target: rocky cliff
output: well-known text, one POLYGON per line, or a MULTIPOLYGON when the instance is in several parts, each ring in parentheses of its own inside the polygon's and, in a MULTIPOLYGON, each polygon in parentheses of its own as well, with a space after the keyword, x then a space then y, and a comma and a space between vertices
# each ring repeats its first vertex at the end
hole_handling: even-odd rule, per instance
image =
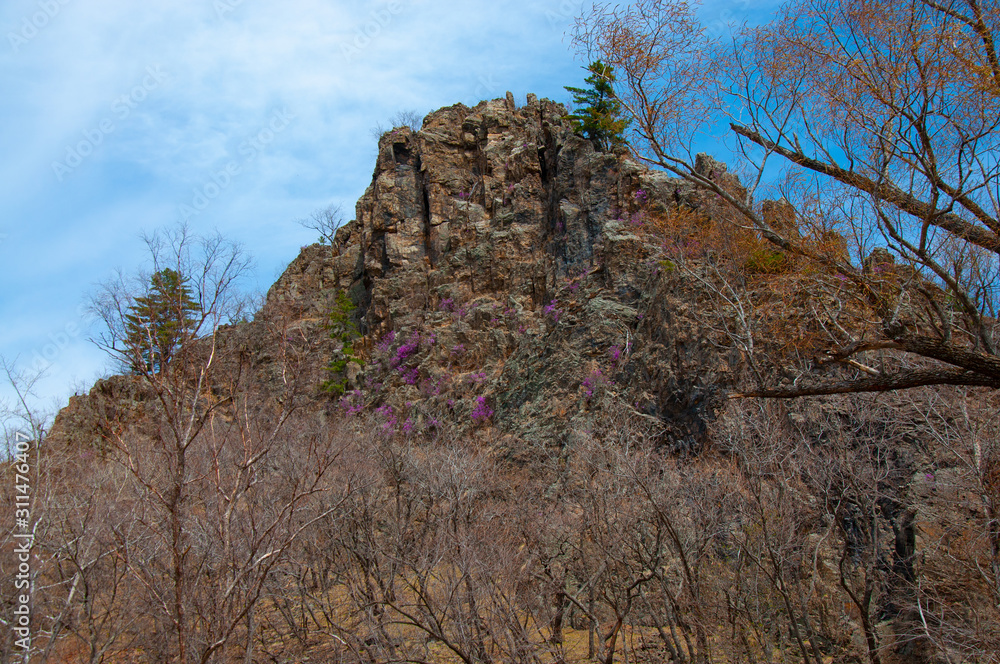
MULTIPOLYGON (((704 579, 720 579, 715 604, 697 595, 667 610, 679 629, 744 621, 764 631, 732 648, 754 651, 751 641, 780 644, 797 628, 809 635, 797 643, 807 661, 824 661, 829 653, 877 653, 871 643, 896 643, 897 661, 940 661, 913 654, 925 646, 915 627, 917 577, 937 584, 932 600, 960 614, 968 601, 953 586, 952 559, 934 548, 955 546, 968 570, 986 568, 985 544, 963 544, 975 528, 952 532, 948 523, 995 523, 988 490, 981 506, 972 497, 982 449, 972 423, 992 418, 987 402, 944 390, 779 402, 735 402, 723 410, 724 394, 753 375, 781 376, 783 348, 806 355, 817 332, 812 306, 825 306, 785 256, 717 220, 727 213, 715 198, 635 162, 626 152, 602 153, 571 131, 562 106, 530 96, 522 108, 510 96, 468 108, 459 104, 428 115, 419 131, 399 127, 382 135, 371 185, 357 203, 355 219, 338 230, 334 244, 306 246, 270 290, 254 320, 225 328, 218 337, 221 358, 239 358, 240 370, 227 373, 263 392, 246 410, 286 410, 284 386, 295 382, 308 430, 358 437, 362 457, 372 447, 403 449, 417 468, 439 443, 482 457, 505 478, 494 489, 505 516, 523 507, 513 486, 535 492, 523 522, 540 528, 534 561, 513 572, 532 599, 544 586, 555 609, 549 642, 557 643, 570 589, 595 583, 576 544, 597 521, 589 511, 603 499, 637 490, 626 474, 639 472, 628 447, 640 439, 654 448, 645 482, 671 484, 661 500, 649 492, 605 507, 610 522, 621 517, 622 550, 602 548, 602 571, 645 552, 647 533, 667 525, 677 556, 693 555, 704 579), (754 338, 742 338, 741 315, 753 315, 754 338), (739 268, 724 274, 722 252, 739 268), (759 571, 763 586, 740 585, 759 571), (976 439, 975 465, 963 441, 976 439), (358 333, 330 336, 331 325, 358 333), (337 390, 320 389, 330 377, 337 390), (679 536, 671 523, 687 523, 679 536)), ((156 421, 156 404, 139 380, 115 376, 74 400, 58 416, 48 444, 83 448, 143 420, 156 421)), ((666 584, 678 568, 669 554, 608 576, 608 602, 660 574, 666 584)), ((696 170, 738 194, 741 183, 723 165, 702 154, 696 170)), ((764 202, 760 208, 777 226, 797 223, 786 202, 764 202)), ((416 490, 435 482, 433 469, 393 486, 416 490)), ((327 550, 343 530, 337 524, 316 549, 327 550)), ((527 540, 515 532, 508 551, 520 554, 527 540)), ((496 525, 482 525, 492 551, 496 525)), ((211 387, 198 403, 219 403, 211 387)), ((691 594, 698 585, 687 579, 677 587, 691 594)), ((377 642, 358 627, 359 643, 377 642)), ((368 616, 371 597, 357 599, 368 616)), ((710 647, 704 638, 689 653, 710 647)))
MULTIPOLYGON (((306 248, 270 290, 261 317, 272 317, 279 309, 303 320, 312 335, 318 335, 337 292, 347 292, 358 307, 356 317, 367 341, 368 361, 361 375, 352 372, 347 404, 393 410, 392 424, 421 430, 444 418, 476 427, 490 424, 530 442, 557 443, 578 427, 586 429, 603 402, 613 401, 661 427, 672 444, 696 444, 712 411, 713 397, 730 370, 729 362, 710 348, 711 335, 686 314, 694 303, 673 297, 638 229, 641 215, 685 203, 694 209, 707 205, 683 182, 649 171, 623 153, 601 153, 569 129, 563 106, 529 95, 527 105, 517 109, 511 98, 445 108, 427 116, 420 131, 397 127, 381 137, 372 185, 357 203, 356 218, 338 231, 334 247, 316 245, 306 248)), ((706 174, 733 179, 722 165, 702 157, 700 166, 706 174)))

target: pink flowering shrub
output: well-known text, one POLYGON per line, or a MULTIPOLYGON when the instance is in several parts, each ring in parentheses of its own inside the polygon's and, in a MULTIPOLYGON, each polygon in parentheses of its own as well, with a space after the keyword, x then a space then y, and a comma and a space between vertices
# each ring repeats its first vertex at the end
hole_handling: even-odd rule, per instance
POLYGON ((394 342, 396 337, 396 332, 392 329, 380 340, 376 346, 377 350, 381 353, 387 353, 394 342))
POLYGON ((591 403, 595 396, 599 394, 599 390, 604 386, 606 382, 604 376, 598 367, 596 368, 582 381, 581 386, 584 391, 584 396, 587 403, 591 403))
POLYGON ((339 404, 346 416, 353 416, 363 411, 364 407, 364 399, 361 390, 354 390, 341 398, 339 404))
POLYGON ((558 308, 556 299, 553 299, 549 304, 544 306, 542 310, 544 315, 550 319, 553 323, 557 323, 562 312, 562 310, 558 308))
POLYGON ((485 396, 478 396, 475 400, 476 405, 471 415, 473 422, 478 424, 479 423, 484 422, 493 416, 494 412, 489 406, 485 396))
MULTIPOLYGON (((396 353, 391 366, 395 367, 399 367, 413 356, 419 349, 421 339, 418 332, 414 332, 408 341, 397 348, 396 353)), ((401 367, 400 371, 404 371, 401 367)))

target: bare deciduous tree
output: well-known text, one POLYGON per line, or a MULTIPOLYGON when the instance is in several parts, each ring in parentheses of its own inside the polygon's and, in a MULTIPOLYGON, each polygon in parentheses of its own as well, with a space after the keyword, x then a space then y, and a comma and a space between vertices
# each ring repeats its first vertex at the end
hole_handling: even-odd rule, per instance
POLYGON ((407 127, 415 131, 419 131, 422 127, 422 117, 416 110, 402 110, 397 112, 389 119, 393 127, 407 127))
POLYGON ((344 217, 341 206, 337 205, 331 205, 314 211, 307 219, 299 220, 298 223, 305 228, 319 233, 319 242, 327 244, 334 245, 335 241, 336 231, 344 224, 344 217))
POLYGON ((731 42, 709 37, 687 0, 640 0, 627 6, 597 5, 578 21, 574 42, 591 59, 598 57, 618 71, 617 93, 632 121, 631 142, 637 156, 719 197, 744 225, 779 250, 814 266, 823 276, 841 280, 840 291, 849 293, 848 326, 831 322, 826 351, 810 364, 840 364, 845 374, 823 379, 810 368, 791 386, 759 385, 742 394, 775 397, 901 389, 936 384, 1000 387, 1000 356, 997 349, 997 259, 1000 254, 1000 170, 994 157, 1000 125, 1000 67, 995 38, 1000 25, 1000 9, 994 1, 968 0, 943 4, 927 0, 912 0, 894 5, 878 1, 790 0, 771 24, 738 30, 731 42), (728 120, 747 190, 736 190, 696 165, 692 143, 728 120), (769 189, 784 194, 793 210, 784 223, 769 215, 762 199, 769 189), (768 179, 775 166, 784 169, 799 185, 782 190, 768 179), (833 237, 847 238, 841 245, 857 252, 853 257, 827 241, 833 237), (898 359, 874 366, 875 354, 898 359))
POLYGON ((142 407, 121 416, 113 408, 105 429, 112 445, 111 459, 127 470, 128 480, 119 501, 135 506, 141 537, 121 542, 117 550, 126 565, 132 587, 141 590, 155 633, 170 634, 170 640, 153 640, 162 655, 183 662, 217 661, 241 634, 247 661, 252 659, 256 608, 266 581, 290 545, 323 514, 314 512, 314 496, 331 490, 324 478, 339 453, 328 434, 288 424, 309 387, 300 378, 305 372, 285 364, 302 360, 302 354, 283 351, 293 341, 266 321, 222 327, 242 313, 237 281, 250 264, 239 247, 220 238, 195 238, 183 228, 147 239, 155 271, 165 263, 190 283, 199 306, 198 316, 167 361, 155 370, 133 360, 141 351, 125 331, 135 299, 124 277, 104 287, 94 305, 108 329, 99 344, 137 369, 135 376, 118 379, 131 384, 142 407), (270 342, 277 350, 274 382, 260 382, 249 369, 247 347, 270 342))
POLYGON ((169 378, 178 372, 162 372, 162 376, 154 376, 158 369, 146 360, 147 348, 142 337, 131 333, 130 320, 139 308, 141 300, 151 295, 152 276, 168 269, 183 279, 192 300, 197 304, 196 311, 190 312, 186 298, 177 300, 173 314, 175 320, 190 319, 188 323, 178 329, 175 345, 182 349, 205 348, 209 358, 214 350, 214 342, 220 325, 236 321, 248 314, 248 299, 239 289, 241 280, 248 275, 252 262, 239 244, 225 239, 220 235, 198 236, 182 225, 149 234, 142 237, 149 251, 151 269, 128 274, 120 270, 116 277, 104 283, 91 298, 90 307, 105 329, 93 342, 115 360, 123 370, 142 375, 151 386, 165 387, 169 378))

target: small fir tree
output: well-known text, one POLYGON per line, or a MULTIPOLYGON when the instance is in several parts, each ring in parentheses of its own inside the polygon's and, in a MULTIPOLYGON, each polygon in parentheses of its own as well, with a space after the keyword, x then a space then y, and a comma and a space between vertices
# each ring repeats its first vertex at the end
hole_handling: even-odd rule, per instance
POLYGON ((579 107, 576 112, 567 116, 572 122, 574 131, 593 141, 598 150, 607 151, 611 148, 625 143, 624 132, 629 123, 628 119, 621 118, 622 105, 615 95, 613 88, 615 78, 613 67, 604 64, 600 61, 595 61, 586 69, 592 74, 584 81, 591 86, 587 89, 565 86, 566 90, 574 94, 574 103, 579 107))
POLYGON ((186 337, 193 333, 197 325, 197 315, 201 309, 199 303, 193 298, 190 288, 186 285, 187 279, 174 270, 167 268, 153 274, 146 294, 136 298, 126 317, 127 341, 132 352, 132 370, 137 373, 158 373, 164 368, 186 337))

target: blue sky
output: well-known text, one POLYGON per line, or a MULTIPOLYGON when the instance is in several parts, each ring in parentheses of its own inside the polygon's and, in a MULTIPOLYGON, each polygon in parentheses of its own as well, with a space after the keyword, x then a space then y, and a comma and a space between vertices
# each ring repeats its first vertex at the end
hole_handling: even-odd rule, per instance
MULTIPOLYGON (((527 92, 565 102, 564 85, 581 85, 585 73, 571 51, 566 33, 582 5, 568 0, 507 0, 351 2, 342 0, 5 0, 0 7, 0 206, 0 355, 25 369, 46 368, 37 388, 37 406, 51 411, 110 369, 107 359, 88 339, 98 333, 83 307, 89 294, 118 267, 129 273, 141 267, 146 256, 140 234, 177 223, 192 207, 203 208, 187 220, 195 232, 218 232, 245 245, 257 263, 253 287, 264 292, 301 248, 317 237, 294 222, 323 206, 340 203, 349 214, 371 179, 376 149, 371 129, 400 111, 426 112, 459 102, 469 105, 512 92, 522 104, 527 92), (234 160, 240 168, 231 178, 218 175, 234 160), (205 205, 197 192, 212 194, 205 205)), ((709 3, 703 11, 710 27, 742 19, 752 10, 747 0, 709 3)), ((10 390, 0 386, 0 399, 10 400, 10 390)))

